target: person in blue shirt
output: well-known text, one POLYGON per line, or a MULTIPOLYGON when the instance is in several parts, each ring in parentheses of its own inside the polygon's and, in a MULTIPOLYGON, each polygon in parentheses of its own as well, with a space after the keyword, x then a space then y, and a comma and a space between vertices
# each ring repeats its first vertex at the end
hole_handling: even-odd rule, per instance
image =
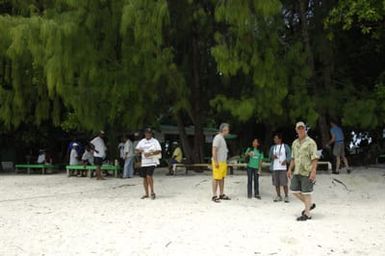
POLYGON ((330 131, 331 137, 330 141, 328 142, 327 146, 330 147, 330 145, 334 143, 333 150, 333 154, 336 158, 336 170, 332 172, 335 174, 339 174, 340 167, 341 163, 341 158, 343 161, 348 174, 349 173, 351 172, 348 161, 345 155, 345 146, 343 130, 333 121, 330 122, 331 127, 330 131))

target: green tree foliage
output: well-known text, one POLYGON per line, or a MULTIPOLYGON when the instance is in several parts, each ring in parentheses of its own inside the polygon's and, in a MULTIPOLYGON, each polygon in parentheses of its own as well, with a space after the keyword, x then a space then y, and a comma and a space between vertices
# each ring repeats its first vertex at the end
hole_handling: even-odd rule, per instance
POLYGON ((346 43, 339 48, 348 59, 345 58, 345 64, 348 68, 344 70, 345 81, 348 81, 351 89, 348 94, 349 99, 343 107, 343 120, 346 125, 352 126, 364 129, 372 129, 384 126, 385 115, 383 103, 384 97, 385 67, 384 63, 385 35, 384 30, 385 6, 385 2, 381 0, 344 0, 339 2, 331 10, 329 15, 325 20, 325 25, 330 31, 332 40, 346 43))
POLYGON ((282 56, 282 45, 279 41, 279 14, 281 10, 281 5, 279 1, 221 1, 217 6, 215 16, 217 21, 225 28, 215 34, 215 38, 217 45, 213 47, 212 53, 218 64, 218 71, 225 76, 247 76, 249 79, 243 79, 239 83, 231 85, 233 90, 240 93, 225 95, 218 95, 212 104, 219 106, 223 109, 229 111, 241 120, 245 121, 255 116, 261 121, 268 118, 273 114, 279 115, 283 115, 282 101, 287 95, 288 91, 284 61, 279 57, 282 56))
POLYGON ((203 127, 229 118, 246 123, 251 119, 268 127, 291 123, 300 118, 319 127, 324 141, 328 138, 327 117, 341 118, 346 125, 373 128, 383 126, 385 118, 384 91, 384 2, 379 0, 310 0, 306 1, 214 0, 27 0, 1 0, 0 6, 0 120, 7 129, 15 129, 23 124, 39 126, 47 122, 67 130, 79 129, 93 131, 103 128, 118 129, 131 129, 159 123, 163 119, 173 119, 183 136, 185 126, 194 124, 196 135, 192 146, 184 135, 182 143, 188 156, 195 161, 203 161, 203 127))

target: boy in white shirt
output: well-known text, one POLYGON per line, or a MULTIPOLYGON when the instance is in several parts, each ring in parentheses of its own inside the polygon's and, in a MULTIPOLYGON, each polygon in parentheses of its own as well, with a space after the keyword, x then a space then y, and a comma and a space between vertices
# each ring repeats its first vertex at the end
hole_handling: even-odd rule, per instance
POLYGON ((82 156, 82 160, 81 158, 83 164, 86 165, 93 165, 94 161, 93 153, 92 149, 90 145, 86 145, 85 150, 82 156))
POLYGON ((150 127, 145 130, 145 138, 141 140, 138 144, 135 149, 137 154, 141 154, 141 165, 140 176, 143 177, 143 182, 145 194, 141 199, 149 198, 149 189, 151 193, 151 199, 155 199, 156 197, 154 190, 153 178, 153 174, 156 166, 160 164, 159 160, 161 157, 161 152, 162 150, 159 141, 153 138, 153 133, 150 127))
POLYGON ((288 188, 288 184, 287 169, 289 164, 291 160, 291 152, 290 148, 287 144, 283 143, 283 138, 282 134, 278 133, 274 136, 274 145, 270 149, 269 154, 269 158, 271 162, 270 169, 272 176, 273 186, 275 186, 277 195, 274 200, 274 202, 281 202, 283 199, 285 203, 289 203, 288 188), (282 186, 284 191, 285 196, 282 200, 281 191, 282 186))

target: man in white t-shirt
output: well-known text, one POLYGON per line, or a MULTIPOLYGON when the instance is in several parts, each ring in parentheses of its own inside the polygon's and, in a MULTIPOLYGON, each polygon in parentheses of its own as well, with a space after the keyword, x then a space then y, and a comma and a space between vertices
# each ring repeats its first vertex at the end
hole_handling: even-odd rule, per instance
POLYGON ((96 172, 97 180, 104 180, 104 178, 101 173, 101 167, 106 157, 106 153, 107 149, 105 144, 104 141, 105 134, 104 131, 100 131, 98 136, 93 139, 90 143, 93 145, 94 157, 94 163, 96 166, 96 172))
POLYGON ((213 179, 213 184, 212 188, 213 194, 212 201, 217 203, 221 200, 231 200, 228 196, 224 194, 224 180, 227 175, 227 171, 228 167, 227 164, 228 150, 225 138, 229 133, 230 129, 230 125, 226 123, 222 123, 219 128, 219 133, 214 137, 212 145, 212 157, 213 179), (219 191, 219 197, 218 194, 218 189, 219 191))
POLYGON ((272 173, 272 177, 273 185, 276 189, 276 196, 273 202, 280 202, 283 200, 281 194, 281 188, 282 186, 285 194, 284 201, 285 203, 289 203, 288 188, 288 182, 287 171, 288 165, 291 160, 291 151, 288 145, 283 143, 283 138, 282 134, 278 133, 274 137, 274 145, 270 149, 269 154, 269 158, 271 162, 270 169, 272 173))
POLYGON ((153 138, 153 133, 150 127, 145 130, 145 138, 141 140, 138 144, 135 149, 137 154, 141 154, 141 165, 140 176, 143 177, 143 182, 145 194, 141 199, 149 198, 149 189, 151 193, 151 200, 156 198, 155 192, 154 194, 153 174, 156 166, 160 165, 161 152, 162 150, 159 141, 153 138))

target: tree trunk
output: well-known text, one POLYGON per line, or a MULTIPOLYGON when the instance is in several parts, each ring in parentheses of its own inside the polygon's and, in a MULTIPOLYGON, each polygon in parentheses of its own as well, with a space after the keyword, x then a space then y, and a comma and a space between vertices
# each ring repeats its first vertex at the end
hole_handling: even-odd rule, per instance
POLYGON ((193 32, 192 37, 192 69, 193 81, 191 93, 192 93, 192 111, 191 116, 192 114, 192 120, 194 124, 194 144, 193 161, 196 163, 202 163, 204 160, 204 146, 203 117, 203 112, 201 109, 202 104, 201 99, 202 99, 201 94, 201 85, 199 68, 200 56, 198 43, 197 34, 193 32))
POLYGON ((298 3, 299 7, 301 24, 301 28, 305 50, 308 56, 307 57, 307 61, 312 73, 310 74, 314 75, 314 68, 315 70, 314 61, 314 57, 312 51, 310 39, 309 30, 308 30, 307 11, 308 1, 303 0, 299 0, 298 3))
POLYGON ((175 120, 176 118, 179 133, 181 142, 181 144, 183 151, 188 163, 191 163, 193 159, 193 156, 191 147, 190 143, 188 139, 188 136, 185 129, 184 123, 181 116, 179 112, 175 114, 175 120))
POLYGON ((327 143, 328 143, 329 139, 330 138, 328 125, 325 114, 321 114, 318 121, 319 129, 320 129, 321 141, 322 147, 325 148, 327 143))
MULTIPOLYGON (((320 87, 325 85, 324 83, 318 84, 318 89, 317 87, 316 80, 317 82, 315 68, 314 57, 310 40, 309 30, 307 16, 307 9, 309 2, 303 0, 299 0, 298 3, 301 22, 301 27, 303 42, 305 47, 305 51, 307 55, 307 62, 310 67, 311 73, 310 84, 311 82, 311 94, 319 98, 322 97, 319 92, 321 91, 320 87)), ((327 111, 321 107, 318 107, 318 112, 320 113, 318 121, 318 126, 320 130, 321 140, 322 147, 325 147, 328 141, 329 137, 328 128, 325 111, 327 111)))
POLYGON ((270 146, 272 143, 273 133, 273 129, 271 125, 266 123, 264 125, 265 131, 265 135, 263 145, 263 150, 265 154, 268 154, 270 147, 270 146))

